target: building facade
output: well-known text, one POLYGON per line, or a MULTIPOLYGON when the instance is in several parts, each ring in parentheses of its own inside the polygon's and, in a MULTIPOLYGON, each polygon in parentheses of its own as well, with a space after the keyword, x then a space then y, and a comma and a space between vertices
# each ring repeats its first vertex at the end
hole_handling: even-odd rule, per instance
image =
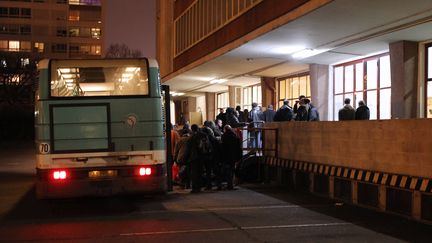
POLYGON ((84 57, 99 58, 102 52, 101 48, 102 38, 101 28, 102 24, 101 13, 101 0, 27 0, 13 1, 2 0, 0 3, 0 51, 9 52, 18 52, 45 58, 73 58, 84 57))

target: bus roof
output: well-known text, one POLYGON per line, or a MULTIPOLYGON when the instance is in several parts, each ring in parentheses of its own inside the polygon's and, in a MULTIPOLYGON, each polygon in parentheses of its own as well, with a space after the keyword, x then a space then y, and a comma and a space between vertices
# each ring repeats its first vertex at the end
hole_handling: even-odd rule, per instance
MULTIPOLYGON (((42 69, 48 69, 49 65, 50 59, 43 59, 39 61, 37 67, 39 70, 42 69)), ((154 67, 158 68, 159 67, 156 59, 151 58, 147 58, 149 66, 150 67, 154 67)), ((55 59, 58 60, 74 60, 72 59, 55 59)), ((133 59, 141 59, 139 58, 130 58, 133 59)), ((108 59, 99 59, 102 60, 110 60, 108 59)), ((125 58, 123 59, 127 59, 129 58, 125 58)), ((119 58, 122 59, 124 58, 119 58)))

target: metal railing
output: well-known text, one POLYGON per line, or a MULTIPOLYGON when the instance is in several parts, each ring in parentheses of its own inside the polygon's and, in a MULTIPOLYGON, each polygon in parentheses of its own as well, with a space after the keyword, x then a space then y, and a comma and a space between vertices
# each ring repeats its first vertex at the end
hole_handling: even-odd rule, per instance
POLYGON ((197 0, 174 21, 174 56, 177 56, 187 50, 191 47, 238 17, 259 3, 264 0, 197 0))

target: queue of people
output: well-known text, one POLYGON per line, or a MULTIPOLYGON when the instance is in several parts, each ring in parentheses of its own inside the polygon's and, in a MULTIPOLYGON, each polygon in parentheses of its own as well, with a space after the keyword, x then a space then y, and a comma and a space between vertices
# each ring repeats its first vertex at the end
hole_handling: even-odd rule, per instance
MULTIPOLYGON (((204 188, 210 191, 215 185, 218 190, 223 189, 223 185, 226 184, 226 189, 230 190, 234 189, 233 182, 233 177, 236 163, 242 159, 242 135, 239 129, 246 126, 250 128, 250 140, 249 147, 256 148, 261 147, 261 133, 260 129, 265 122, 300 121, 318 121, 320 120, 318 111, 305 96, 301 95, 294 105, 294 109, 290 106, 288 100, 284 100, 282 106, 275 112, 272 105, 268 105, 266 111, 263 112, 256 102, 252 103, 252 108, 250 112, 246 109, 242 112, 239 105, 235 109, 230 107, 226 109, 226 113, 222 108, 214 121, 205 121, 201 129, 195 124, 189 127, 188 123, 185 124, 178 134, 176 130, 172 130, 173 157, 174 161, 179 168, 177 182, 185 188, 191 188, 193 193, 199 192, 204 188)), ((363 101, 358 101, 358 108, 354 109, 350 104, 351 100, 347 97, 344 101, 345 105, 339 112, 339 120, 369 120, 370 114, 369 109, 363 101)))
MULTIPOLYGON (((201 129, 195 124, 190 127, 186 124, 181 131, 181 139, 176 143, 176 147, 173 156, 174 161, 179 168, 179 170, 176 182, 187 189, 191 188, 192 193, 200 192, 203 188, 206 190, 212 190, 215 185, 218 190, 222 190, 225 183, 226 185, 226 190, 234 190, 233 176, 236 162, 240 160, 242 155, 241 141, 230 125, 225 125, 222 132, 219 128, 213 121, 206 121, 201 129)), ((222 124, 222 121, 218 119, 222 124)))

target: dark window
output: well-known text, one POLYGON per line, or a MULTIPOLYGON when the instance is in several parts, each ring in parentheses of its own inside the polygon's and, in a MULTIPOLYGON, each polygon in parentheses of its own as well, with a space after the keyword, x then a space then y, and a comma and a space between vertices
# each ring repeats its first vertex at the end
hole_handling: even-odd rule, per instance
POLYGON ((67 35, 67 30, 65 29, 57 29, 57 36, 66 37, 67 35))
POLYGON ((0 7, 0 17, 3 17, 8 16, 8 8, 4 7, 0 7))
POLYGON ((19 17, 20 11, 20 9, 18 8, 9 8, 9 13, 10 17, 19 17))
POLYGON ((20 33, 23 35, 29 35, 31 32, 31 26, 29 25, 24 25, 20 27, 20 33))
POLYGON ((29 8, 21 8, 21 17, 24 18, 31 18, 31 9, 29 8))
POLYGON ((67 49, 67 45, 65 44, 53 44, 52 47, 52 51, 56 53, 65 53, 67 49))

